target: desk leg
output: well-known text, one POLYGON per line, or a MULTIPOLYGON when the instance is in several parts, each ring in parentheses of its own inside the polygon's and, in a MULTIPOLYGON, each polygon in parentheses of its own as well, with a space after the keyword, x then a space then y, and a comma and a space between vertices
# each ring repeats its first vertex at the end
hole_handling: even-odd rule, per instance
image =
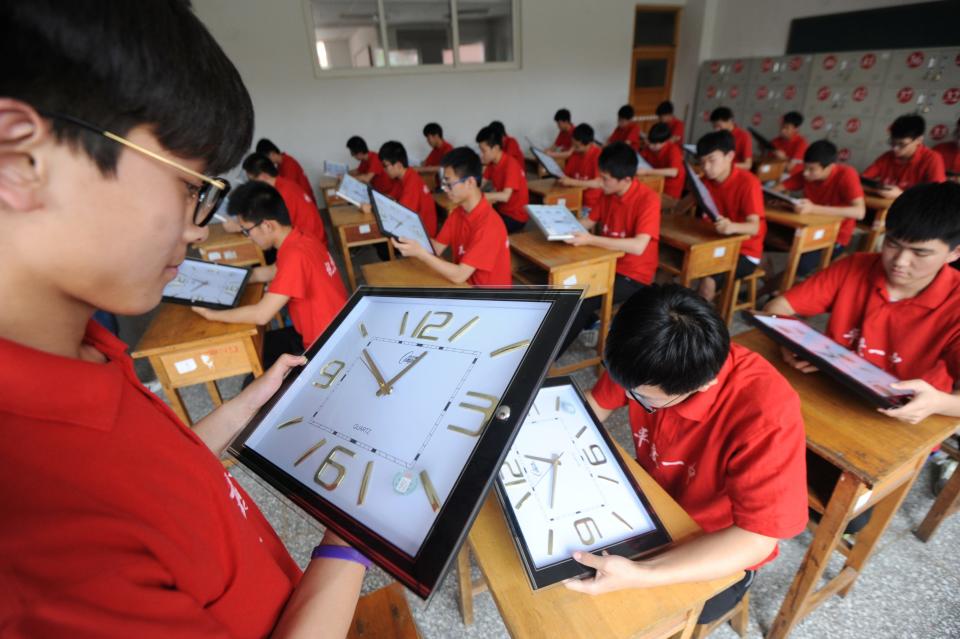
POLYGON ((458 583, 460 608, 463 624, 468 627, 473 624, 473 587, 471 577, 471 572, 468 545, 465 543, 460 550, 457 559, 458 583))
POLYGON ((729 318, 732 314, 732 308, 734 303, 733 294, 737 263, 736 260, 728 273, 721 299, 720 314, 722 318, 729 318))
POLYGON ((687 621, 682 630, 679 634, 675 635, 675 639, 690 639, 693 637, 697 627, 697 622, 702 611, 703 606, 703 602, 688 612, 688 616, 687 621))
POLYGON ((387 244, 389 260, 395 260, 396 258, 395 254, 395 250, 391 240, 388 237, 386 244, 387 244))
POLYGON ((604 354, 606 340, 612 318, 612 314, 614 299, 615 273, 615 262, 611 262, 609 270, 609 275, 607 279, 607 291, 603 296, 601 308, 601 321, 597 344, 597 352, 602 361, 604 354))
POLYGON ((798 228, 795 232, 790 252, 789 251, 786 267, 780 285, 779 290, 781 294, 787 291, 793 286, 801 257, 800 246, 802 239, 802 230, 798 228))
POLYGON ((209 395, 211 399, 215 409, 222 406, 223 402, 222 397, 217 386, 215 381, 210 381, 205 383, 206 388, 209 395))
POLYGON ((346 269, 350 293, 356 289, 356 279, 350 255, 348 243, 346 237, 344 227, 339 227, 338 231, 341 250, 344 260, 344 265, 346 269))
POLYGON ((921 540, 926 543, 933 535, 942 521, 954 511, 960 503, 960 470, 955 470, 942 490, 928 513, 914 534, 921 540))
POLYGON ((184 424, 192 427, 192 422, 179 394, 179 393, 172 385, 161 360, 158 356, 151 356, 148 359, 160 383, 165 395, 167 403, 184 424))
POLYGON ((260 377, 263 373, 262 363, 257 346, 252 338, 249 337, 244 340, 244 346, 251 369, 251 371, 255 378, 260 377))
POLYGON ((834 236, 834 241, 828 246, 822 250, 821 258, 819 266, 819 270, 823 270, 827 268, 830 264, 836 243, 836 236, 834 236))

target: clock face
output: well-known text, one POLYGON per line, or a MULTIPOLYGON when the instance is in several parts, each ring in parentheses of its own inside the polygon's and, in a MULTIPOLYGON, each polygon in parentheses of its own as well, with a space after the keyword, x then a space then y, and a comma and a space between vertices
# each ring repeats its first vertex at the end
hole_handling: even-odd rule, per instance
POLYGON ((312 356, 309 363, 247 438, 245 444, 315 495, 337 507, 411 557, 417 555, 446 504, 486 427, 500 427, 499 419, 487 426, 552 305, 546 301, 448 299, 364 295, 312 356))
POLYGON ((221 308, 235 307, 250 272, 243 268, 212 263, 188 258, 179 267, 176 277, 164 287, 163 294, 165 301, 169 301, 221 308))
POLYGON ((417 214, 382 194, 369 187, 369 195, 381 230, 392 237, 412 239, 425 248, 430 255, 435 254, 432 244, 420 218, 417 214))

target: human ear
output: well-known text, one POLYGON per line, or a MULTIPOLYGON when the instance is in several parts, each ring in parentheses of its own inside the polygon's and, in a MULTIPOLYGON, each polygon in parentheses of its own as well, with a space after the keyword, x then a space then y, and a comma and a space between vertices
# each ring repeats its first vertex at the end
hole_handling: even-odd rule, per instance
POLYGON ((0 208, 18 211, 29 211, 38 207, 37 190, 44 181, 45 165, 36 152, 38 146, 49 134, 48 129, 39 115, 31 106, 21 101, 9 98, 0 98, 0 208))

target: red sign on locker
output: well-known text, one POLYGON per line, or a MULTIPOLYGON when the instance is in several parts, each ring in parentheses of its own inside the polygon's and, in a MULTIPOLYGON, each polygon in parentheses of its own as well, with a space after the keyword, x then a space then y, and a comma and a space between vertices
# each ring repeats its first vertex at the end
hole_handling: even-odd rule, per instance
POLYGON ((817 96, 818 100, 825 101, 829 99, 832 93, 830 87, 825 86, 818 89, 817 96))
POLYGON ((960 88, 956 87, 953 87, 944 91, 942 98, 943 102, 948 105, 954 105, 960 102, 960 88))
POLYGON ((825 123, 825 119, 821 116, 815 116, 811 122, 811 126, 814 130, 818 130, 822 128, 825 123))
POLYGON ((716 87, 712 86, 708 86, 706 90, 706 97, 711 99, 715 97, 716 95, 716 87))
POLYGON ((910 54, 906 59, 906 63, 909 68, 917 68, 923 64, 925 57, 922 51, 917 51, 910 54))
POLYGON ((762 119, 762 114, 758 112, 755 112, 751 118, 751 122, 753 126, 758 126, 761 124, 763 117, 762 119))
POLYGON ((736 60, 733 66, 733 69, 735 73, 739 73, 743 70, 744 66, 743 62, 740 60, 736 60))
POLYGON ((710 73, 715 74, 719 71, 720 67, 720 63, 715 61, 710 63, 710 73))
MULTIPOLYGON (((794 71, 798 70, 802 67, 803 63, 803 59, 799 56, 794 56, 789 62, 789 68, 794 71)), ((957 64, 960 65, 960 55, 957 55, 957 64)))
POLYGON ((772 58, 765 58, 762 62, 762 68, 761 66, 763 72, 769 72, 772 68, 774 63, 772 58))
POLYGON ((761 100, 766 99, 769 94, 769 91, 767 87, 762 85, 762 86, 758 87, 756 91, 756 99, 761 100))
POLYGON ((732 86, 729 90, 729 96, 734 99, 738 97, 740 91, 738 86, 732 86))
POLYGON ((796 97, 797 93, 797 89, 795 85, 788 85, 784 90, 783 94, 784 98, 788 100, 792 100, 796 97))
POLYGON ((849 148, 841 148, 838 152, 838 160, 846 162, 850 157, 851 153, 849 148))
POLYGON ((823 61, 823 67, 828 70, 832 70, 836 66, 837 62, 836 56, 832 55, 828 55, 823 61))
POLYGON ((869 69, 873 67, 876 63, 877 59, 876 55, 872 53, 867 53, 862 56, 860 62, 861 68, 865 69, 869 69))
POLYGON ((949 130, 947 126, 943 124, 938 124, 931 129, 930 134, 932 139, 936 141, 942 140, 947 135, 949 130))
POLYGON ((854 101, 861 102, 866 99, 868 93, 868 89, 864 86, 860 86, 856 87, 852 93, 852 97, 854 101))
POLYGON ((861 122, 859 118, 851 118, 845 123, 845 128, 848 133, 856 133, 860 128, 861 122))
POLYGON ((709 122, 710 120, 711 111, 709 110, 704 110, 702 113, 702 120, 705 122, 709 122))
POLYGON ((904 104, 912 101, 914 96, 914 92, 912 88, 908 87, 905 87, 900 89, 897 93, 897 101, 904 104))

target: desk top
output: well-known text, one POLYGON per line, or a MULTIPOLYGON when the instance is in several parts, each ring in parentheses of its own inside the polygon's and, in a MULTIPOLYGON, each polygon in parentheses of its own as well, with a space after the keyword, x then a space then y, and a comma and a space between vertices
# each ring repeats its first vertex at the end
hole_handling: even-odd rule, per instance
MULTIPOLYGON (((572 592, 559 584, 536 592, 531 589, 505 521, 502 508, 492 492, 484 503, 469 535, 469 541, 510 635, 517 638, 536 637, 595 638, 631 637, 665 620, 682 613, 739 580, 743 573, 712 581, 617 592, 596 596, 572 592)), ((673 499, 620 446, 615 447, 638 482, 659 517, 675 540, 698 534, 700 529, 673 499)))
POLYGON ((581 187, 559 185, 557 178, 543 178, 541 179, 529 180, 527 184, 529 192, 542 196, 550 194, 571 193, 576 193, 585 190, 581 187))
POLYGON ((453 210, 456 206, 449 197, 446 192, 440 192, 433 195, 435 203, 440 207, 449 212, 453 210))
POLYGON ((803 228, 803 227, 835 224, 839 227, 844 218, 836 216, 817 214, 799 214, 780 208, 769 206, 765 206, 765 215, 768 221, 777 224, 794 228, 803 228))
POLYGON ((738 335, 732 339, 761 355, 773 364, 800 395, 808 448, 838 467, 854 474, 869 486, 874 485, 919 455, 927 453, 960 426, 960 419, 941 416, 931 416, 914 426, 883 415, 821 373, 804 374, 783 362, 779 347, 772 341, 756 329, 738 335))
POLYGON ((349 204, 332 206, 329 210, 330 220, 334 228, 347 225, 356 224, 376 224, 376 219, 373 213, 365 213, 357 207, 349 204))
POLYGON ((375 287, 447 288, 470 288, 469 284, 454 284, 428 267, 420 260, 413 258, 403 258, 394 260, 362 265, 361 270, 367 285, 375 287))
POLYGON ((248 244, 253 244, 253 240, 249 239, 238 232, 226 232, 222 223, 208 225, 208 235, 206 239, 201 242, 194 243, 192 246, 198 249, 214 245, 221 246, 227 243, 248 244))
POLYGON ((747 235, 732 235, 724 236, 717 233, 709 223, 697 218, 685 215, 672 214, 661 216, 660 241, 669 245, 684 249, 694 245, 714 244, 726 244, 734 241, 746 239, 747 235))
POLYGON ((868 209, 888 209, 892 204, 894 200, 889 198, 882 197, 878 195, 865 191, 865 204, 868 209))
MULTIPOLYGON (((220 341, 248 335, 256 335, 258 331, 257 325, 218 322, 205 319, 193 311, 190 306, 163 302, 130 357, 137 358, 165 354, 185 347, 220 341)), ((260 283, 246 285, 237 306, 254 304, 262 297, 264 285, 260 283)))
POLYGON ((614 260, 622 257, 625 253, 591 246, 573 246, 560 241, 548 241, 539 230, 513 234, 509 236, 510 249, 541 267, 547 270, 579 264, 595 263, 607 260, 614 260))

